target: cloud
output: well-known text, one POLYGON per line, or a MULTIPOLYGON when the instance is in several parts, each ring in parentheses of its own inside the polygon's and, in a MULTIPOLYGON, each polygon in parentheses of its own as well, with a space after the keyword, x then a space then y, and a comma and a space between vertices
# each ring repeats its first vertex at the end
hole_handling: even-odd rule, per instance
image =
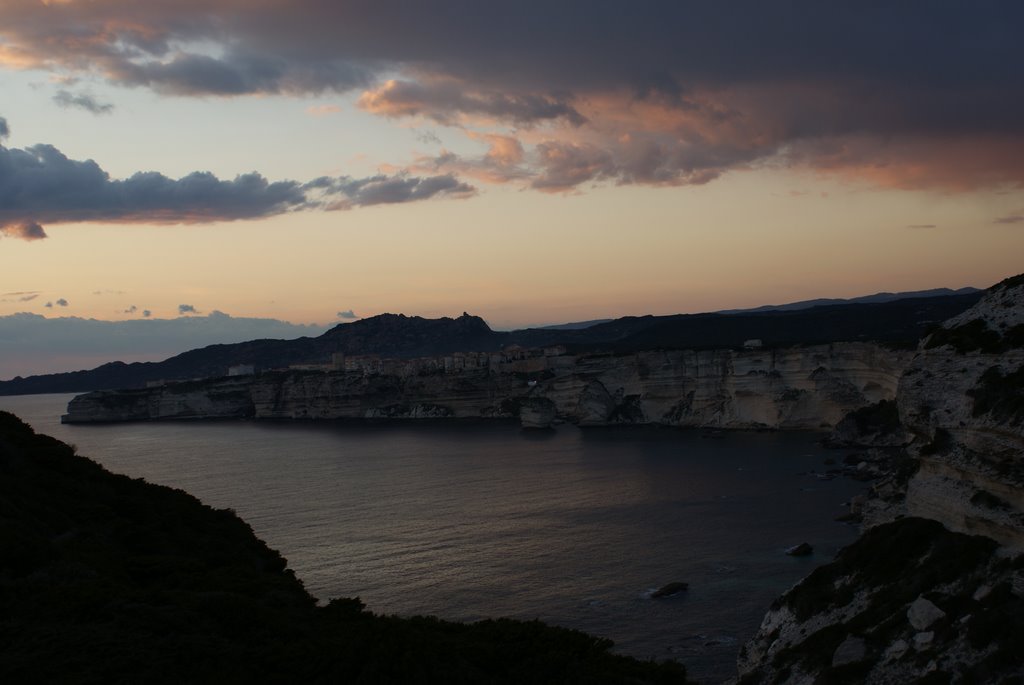
POLYGON ((67 307, 69 306, 69 302, 65 299, 64 298, 60 298, 54 302, 56 303, 55 304, 61 307, 67 307))
POLYGON ((80 108, 95 114, 107 114, 113 111, 113 105, 106 103, 99 103, 90 95, 83 93, 75 94, 61 88, 54 96, 53 101, 63 108, 80 108))
POLYGON ((499 91, 475 91, 467 84, 451 79, 433 79, 425 82, 416 82, 389 80, 373 90, 365 91, 358 100, 358 106, 369 112, 390 117, 422 116, 443 124, 453 124, 461 118, 480 116, 527 125, 549 120, 562 119, 574 126, 585 124, 585 118, 563 98, 542 94, 511 94, 499 91))
POLYGON ((546 191, 563 191, 568 190, 582 183, 614 175, 617 168, 610 154, 598 147, 548 141, 536 146, 540 159, 541 174, 535 177, 531 184, 534 188, 546 191))
POLYGON ((106 63, 111 80, 127 85, 148 87, 162 93, 178 95, 218 95, 225 96, 274 93, 299 94, 318 93, 330 90, 341 92, 372 83, 372 71, 353 61, 325 57, 323 61, 305 62, 283 56, 267 56, 254 44, 252 52, 228 51, 218 57, 177 51, 165 54, 163 60, 152 59, 128 60, 116 56, 100 60, 106 63))
POLYGON ((199 313, 193 305, 189 304, 178 304, 178 311, 179 315, 190 314, 197 314, 199 313))
POLYGON ((7 122, 4 117, 0 117, 0 143, 10 135, 10 130, 7 122))
POLYGON ((128 314, 133 314, 137 312, 139 308, 135 305, 130 305, 127 309, 123 310, 122 314, 123 313, 128 314))
POLYGON ((51 301, 49 301, 45 303, 44 307, 49 308, 53 308, 53 302, 51 301))
POLYGON ((0 302, 25 302, 34 300, 40 295, 40 291, 14 291, 0 294, 0 302))
POLYGON ((471 197, 477 191, 474 187, 458 180, 454 175, 448 174, 426 177, 417 177, 402 173, 392 175, 380 175, 359 179, 354 179, 349 177, 317 179, 305 185, 304 189, 323 193, 330 198, 337 198, 327 203, 326 208, 331 210, 348 209, 353 207, 406 202, 426 199, 440 195, 457 198, 471 197))
POLYGON ((1015 29, 1024 21, 1024 4, 999 2, 983 8, 966 0, 883 3, 794 3, 782 10, 764 1, 644 3, 625 11, 621 3, 565 0, 554 5, 536 0, 482 6, 469 0, 346 2, 309 0, 134 2, 127 0, 45 3, 14 0, 0 4, 0 66, 46 70, 60 78, 90 73, 120 85, 188 96, 224 96, 360 92, 360 107, 383 116, 419 118, 454 127, 489 126, 508 136, 525 127, 545 134, 528 142, 525 186, 543 190, 572 188, 595 182, 673 185, 705 183, 730 171, 768 166, 804 168, 854 178, 883 187, 961 190, 1024 184, 1024 49, 1015 29))
POLYGON ((142 311, 142 315, 145 319, 151 317, 152 313, 150 310, 147 309, 142 311))
POLYGON ((430 177, 416 177, 405 174, 390 176, 320 178, 306 185, 292 180, 271 182, 258 173, 241 174, 232 180, 222 180, 208 172, 195 172, 176 180, 155 172, 139 172, 124 180, 112 179, 94 160, 74 161, 51 145, 42 144, 23 149, 0 147, 0 232, 7 236, 33 241, 47 237, 41 224, 84 222, 121 222, 190 224, 260 218, 289 212, 415 201, 439 197, 468 197, 475 190, 449 174, 430 177))
POLYGON ((425 144, 432 144, 441 145, 442 141, 438 135, 434 131, 428 130, 415 130, 415 136, 416 140, 425 144))
POLYGON ((433 173, 444 172, 481 180, 488 183, 506 183, 518 180, 528 180, 533 173, 525 163, 525 153, 523 145, 514 137, 495 134, 473 134, 473 138, 484 140, 489 143, 489 151, 478 157, 461 156, 447 150, 442 150, 440 154, 433 156, 419 156, 407 170, 422 173, 433 173))
POLYGON ((307 107, 305 111, 309 115, 315 117, 323 117, 340 113, 344 110, 340 105, 327 104, 326 104, 307 107))
POLYGON ((907 226, 907 228, 914 229, 932 229, 938 226, 935 224, 912 224, 907 226))
POLYGON ((343 319, 355 319, 359 318, 351 309, 349 310, 341 311, 337 312, 337 317, 343 319))
MULTIPOLYGON (((7 237, 24 240, 29 242, 44 239, 48 237, 43 227, 34 221, 30 220, 25 220, 20 222, 5 224, 0 224, 0 233, 7 237)), ((0 209, 0 214, 2 214, 2 209, 0 209)))
POLYGON ((1024 214, 1011 214, 1003 217, 999 217, 993 220, 993 223, 998 224, 1010 225, 1015 224, 1024 223, 1024 214))

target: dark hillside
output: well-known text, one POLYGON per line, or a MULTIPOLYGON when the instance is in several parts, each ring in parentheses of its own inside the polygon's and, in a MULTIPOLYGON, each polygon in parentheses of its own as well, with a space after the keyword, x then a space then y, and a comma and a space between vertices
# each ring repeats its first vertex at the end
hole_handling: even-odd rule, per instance
POLYGON ((616 341, 615 349, 626 351, 657 348, 739 347, 745 340, 759 339, 768 347, 819 344, 843 341, 873 341, 914 348, 927 330, 967 309, 978 301, 982 292, 961 295, 908 299, 879 303, 859 303, 821 306, 798 310, 769 311, 761 313, 669 318, 616 341))

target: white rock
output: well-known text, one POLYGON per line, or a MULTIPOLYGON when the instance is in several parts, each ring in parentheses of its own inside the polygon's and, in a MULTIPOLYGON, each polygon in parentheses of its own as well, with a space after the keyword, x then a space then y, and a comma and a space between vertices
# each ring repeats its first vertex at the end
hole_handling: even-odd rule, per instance
POLYGON ((894 642, 889 646, 884 654, 885 660, 896 660, 903 656, 909 649, 909 644, 904 640, 901 639, 894 642))
POLYGON ((910 606, 907 611, 907 616, 910 623, 916 631, 923 631, 945 616, 945 612, 938 608, 935 604, 923 597, 918 597, 910 606))

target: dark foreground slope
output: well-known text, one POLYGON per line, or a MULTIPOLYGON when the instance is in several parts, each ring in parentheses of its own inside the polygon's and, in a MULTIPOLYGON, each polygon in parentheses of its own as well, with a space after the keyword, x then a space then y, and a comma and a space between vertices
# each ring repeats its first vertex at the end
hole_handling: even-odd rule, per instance
POLYGON ((610 641, 540 623, 499 620, 466 625, 424 618, 379 617, 365 611, 358 599, 342 599, 318 608, 281 556, 254 536, 250 527, 229 511, 211 509, 186 493, 111 474, 57 440, 37 434, 11 414, 0 414, 0 682, 116 683, 121 682, 334 682, 357 683, 417 682, 474 683, 567 682, 590 683, 685 683, 685 673, 676 663, 652 664, 610 654, 610 641))

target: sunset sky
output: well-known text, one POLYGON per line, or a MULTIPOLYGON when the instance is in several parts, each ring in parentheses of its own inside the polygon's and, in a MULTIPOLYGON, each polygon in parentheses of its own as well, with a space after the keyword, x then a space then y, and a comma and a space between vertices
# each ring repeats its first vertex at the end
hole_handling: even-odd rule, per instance
POLYGON ((0 316, 23 312, 114 320, 219 313, 326 325, 389 311, 434 317, 472 312, 499 328, 650 313, 692 312, 896 290, 989 285, 1024 268, 1024 4, 1012 2, 551 2, 266 0, 1 0, 0 5, 0 316))

